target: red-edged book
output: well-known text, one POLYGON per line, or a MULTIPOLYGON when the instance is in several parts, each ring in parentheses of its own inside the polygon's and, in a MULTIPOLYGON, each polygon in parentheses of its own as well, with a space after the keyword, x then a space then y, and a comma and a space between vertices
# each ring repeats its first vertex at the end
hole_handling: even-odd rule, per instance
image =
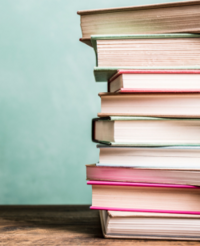
MULTIPOLYGON (((141 183, 146 182, 151 183, 174 184, 180 184, 189 185, 200 186, 200 179, 199 181, 200 174, 200 170, 177 169, 173 169, 151 168, 125 167, 121 166, 117 167, 118 166, 99 166, 94 164, 92 165, 86 165, 87 180, 105 181, 122 182, 136 182, 141 183)), ((188 165, 189 167, 189 162, 188 165)))
POLYGON ((137 92, 147 93, 156 92, 200 92, 200 70, 118 70, 117 73, 112 76, 108 81, 108 92, 134 93, 137 92))
POLYGON ((165 213, 188 214, 200 214, 200 186, 162 184, 144 183, 113 182, 101 181, 88 181, 87 184, 92 185, 92 204, 91 209, 103 210, 120 211, 146 212, 165 213))

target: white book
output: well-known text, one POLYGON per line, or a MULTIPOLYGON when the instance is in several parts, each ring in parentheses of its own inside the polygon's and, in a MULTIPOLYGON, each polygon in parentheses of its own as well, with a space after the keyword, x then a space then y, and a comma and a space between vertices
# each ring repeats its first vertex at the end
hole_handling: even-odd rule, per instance
POLYGON ((133 92, 191 92, 200 91, 200 70, 119 70, 108 80, 108 92, 126 92, 124 93, 133 92))
POLYGON ((200 215, 169 214, 159 213, 148 213, 130 212, 112 211, 100 210, 100 215, 102 230, 103 234, 105 238, 127 238, 150 239, 159 239, 182 240, 200 240, 200 215))
POLYGON ((180 169, 195 170, 200 170, 200 147, 185 147, 181 146, 177 147, 130 147, 126 146, 126 147, 121 146, 115 147, 106 147, 99 144, 99 162, 95 164, 98 166, 113 167, 127 167, 140 168, 147 169, 145 168, 154 169, 177 169, 182 170, 180 169))

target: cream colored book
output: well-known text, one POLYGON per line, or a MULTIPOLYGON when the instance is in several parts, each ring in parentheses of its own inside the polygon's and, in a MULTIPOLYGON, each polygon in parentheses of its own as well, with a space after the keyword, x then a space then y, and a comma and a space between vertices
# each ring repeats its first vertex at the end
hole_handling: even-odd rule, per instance
POLYGON ((199 67, 200 63, 200 34, 151 34, 149 35, 107 35, 91 36, 91 41, 95 51, 96 52, 97 64, 98 67, 107 67, 130 68, 134 67, 138 69, 148 68, 151 69, 155 68, 159 69, 166 68, 170 69, 172 68, 176 69, 185 68, 185 69, 199 67))
POLYGON ((77 11, 81 18, 82 41, 89 45, 91 45, 90 39, 91 35, 123 34, 149 34, 172 33, 193 33, 200 32, 200 0, 194 1, 183 1, 171 3, 152 4, 152 5, 135 6, 116 8, 101 9, 89 10, 77 11))
POLYGON ((178 146, 176 145, 185 146, 200 146, 200 119, 184 118, 172 118, 140 117, 129 117, 112 116, 105 118, 97 118, 93 119, 93 132, 92 138, 94 142, 104 143, 109 145, 116 146, 178 146))
POLYGON ((97 181, 91 180, 87 182, 88 185, 92 185, 92 204, 91 209, 101 210, 105 210, 135 212, 149 212, 162 213, 185 214, 196 214, 200 215, 200 187, 198 186, 185 185, 171 184, 149 183, 118 182, 108 181, 97 181))
POLYGON ((113 211, 99 210, 102 229, 103 234, 105 238, 125 238, 146 239, 150 239, 185 240, 200 240, 200 215, 167 214, 163 213, 151 213, 133 212, 129 212, 113 211))
POLYGON ((141 116, 166 117, 170 117, 183 118, 181 117, 190 118, 200 118, 200 93, 198 92, 186 93, 188 92, 180 93, 162 93, 158 92, 150 93, 140 92, 142 93, 99 93, 101 100, 101 110, 98 114, 99 117, 104 117, 112 115, 117 116, 141 116))
MULTIPOLYGON (((200 147, 179 146, 173 147, 142 147, 134 146, 136 147, 121 146, 113 147, 106 145, 99 145, 99 162, 95 165, 99 166, 110 167, 128 167, 146 169, 164 169, 185 170, 200 170, 200 147)), ((125 178, 120 181, 127 181, 126 178, 127 175, 126 172, 131 172, 130 168, 129 170, 124 170, 124 173, 121 169, 121 177, 118 178, 125 178)), ((138 174, 138 180, 141 175, 133 168, 132 171, 138 174)), ((169 178, 171 174, 171 178, 176 177, 176 173, 172 174, 172 172, 169 176, 169 178)), ((187 172, 185 175, 185 180, 187 180, 187 172)), ((196 179, 198 179, 198 171, 197 173, 196 179)), ((149 182, 153 182, 152 178, 149 182)), ((176 183, 175 181, 170 183, 176 183)), ((113 169, 112 173, 115 171, 113 169)), ((186 184, 191 184, 190 182, 186 184)), ((177 174, 178 177, 178 171, 177 174)))
POLYGON ((118 70, 108 81, 108 92, 132 93, 165 92, 163 93, 170 92, 174 93, 179 92, 200 92, 200 70, 118 70))

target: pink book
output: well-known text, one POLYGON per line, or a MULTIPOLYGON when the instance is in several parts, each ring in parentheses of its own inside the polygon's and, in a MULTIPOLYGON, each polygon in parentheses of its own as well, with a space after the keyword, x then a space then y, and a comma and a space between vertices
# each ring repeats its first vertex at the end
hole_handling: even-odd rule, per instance
POLYGON ((200 214, 200 187, 196 186, 186 185, 164 184, 142 183, 114 182, 94 181, 88 181, 87 184, 92 186, 92 204, 91 209, 118 211, 148 212, 161 213, 193 214, 200 214))
MULTIPOLYGON (((191 170, 192 168, 192 158, 190 164, 190 169, 188 164, 188 169, 181 169, 181 166, 172 167, 174 166, 170 162, 168 168, 146 166, 140 167, 135 166, 130 167, 126 166, 112 166, 108 164, 104 164, 98 163, 98 165, 93 164, 91 165, 86 165, 86 170, 87 180, 105 181, 124 182, 136 182, 140 183, 144 182, 153 183, 172 184, 193 185, 200 186, 200 180, 199 178, 200 174, 200 170, 194 170, 196 169, 191 170)), ((109 149, 113 150, 113 148, 100 148, 100 151, 109 149)), ((116 153, 119 152, 119 148, 116 148, 116 153)), ((124 147, 124 150, 130 149, 124 147)), ((182 149, 185 151, 186 153, 186 149, 182 149)))
POLYGON ((200 92, 200 70, 118 70, 116 74, 111 77, 108 82, 108 92, 132 93, 140 92, 141 93, 167 93, 172 92, 170 93, 200 92))

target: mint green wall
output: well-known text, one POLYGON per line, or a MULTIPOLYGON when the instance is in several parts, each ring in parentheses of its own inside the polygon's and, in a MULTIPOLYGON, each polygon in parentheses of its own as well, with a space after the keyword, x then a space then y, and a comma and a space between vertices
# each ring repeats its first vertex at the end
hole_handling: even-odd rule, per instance
POLYGON ((78 10, 124 6, 156 3, 165 1, 141 0, 134 1, 128 0, 105 0, 97 1, 87 0, 83 1, 79 0, 0 0, 0 204, 91 204, 91 187, 86 187, 85 174, 85 164, 98 162, 98 151, 95 144, 91 142, 91 118, 95 117, 100 108, 100 101, 97 94, 102 91, 106 91, 106 83, 95 83, 92 70, 95 64, 95 57, 92 49, 78 41, 81 36, 80 19, 76 12, 78 10))

